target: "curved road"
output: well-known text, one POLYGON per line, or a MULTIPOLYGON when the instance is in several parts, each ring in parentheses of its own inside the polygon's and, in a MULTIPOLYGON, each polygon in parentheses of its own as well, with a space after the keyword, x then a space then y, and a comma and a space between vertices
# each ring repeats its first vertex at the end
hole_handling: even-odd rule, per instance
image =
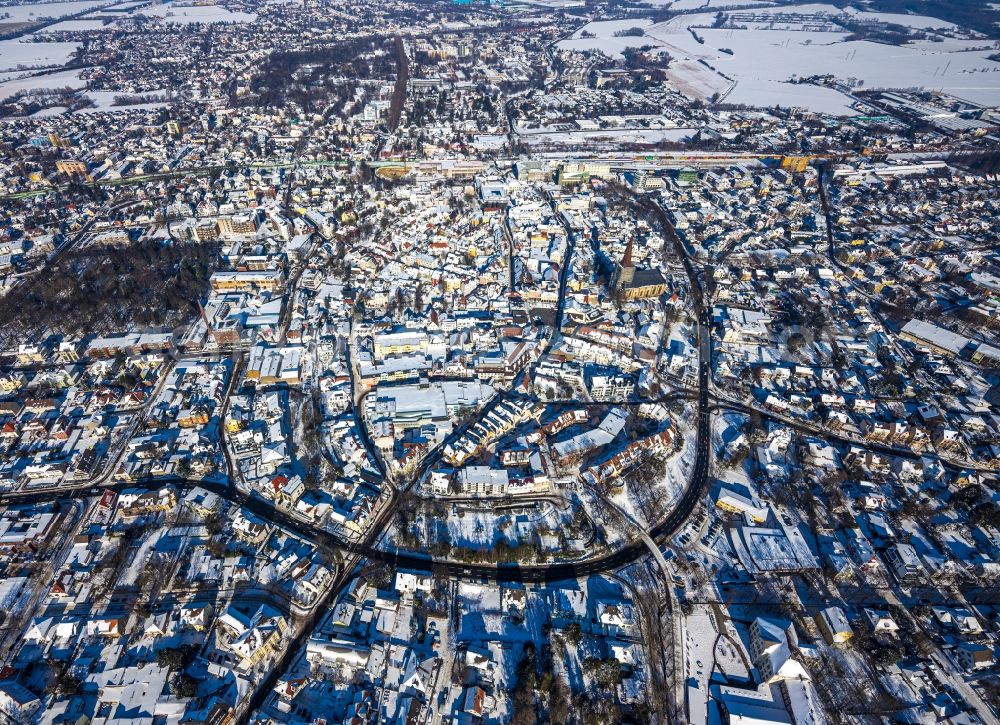
MULTIPOLYGON (((393 503, 383 507, 378 520, 360 542, 343 539, 315 524, 292 516, 269 501, 238 491, 231 476, 225 481, 167 478, 109 485, 89 485, 71 488, 18 491, 0 494, 0 504, 36 504, 83 496, 97 496, 107 489, 118 490, 175 485, 184 490, 199 486, 245 508, 263 520, 280 526, 311 542, 323 538, 348 552, 399 567, 424 571, 441 568, 451 576, 502 582, 551 582, 611 571, 633 563, 648 553, 646 544, 640 539, 607 554, 579 561, 532 564, 505 563, 497 564, 478 564, 447 560, 435 560, 431 556, 408 551, 382 550, 372 545, 382 533, 393 503)), ((679 530, 700 501, 707 486, 709 466, 709 405, 710 327, 697 275, 680 241, 661 208, 650 200, 644 198, 641 202, 658 216, 665 231, 675 245, 689 278, 698 324, 699 369, 698 404, 695 447, 698 451, 693 472, 681 497, 674 509, 648 532, 653 539, 670 536, 679 530)), ((434 464, 440 452, 439 446, 423 460, 418 470, 422 472, 434 464)), ((501 392, 480 413, 485 413, 505 397, 501 392)), ((663 398, 688 397, 688 393, 667 395, 663 398)))

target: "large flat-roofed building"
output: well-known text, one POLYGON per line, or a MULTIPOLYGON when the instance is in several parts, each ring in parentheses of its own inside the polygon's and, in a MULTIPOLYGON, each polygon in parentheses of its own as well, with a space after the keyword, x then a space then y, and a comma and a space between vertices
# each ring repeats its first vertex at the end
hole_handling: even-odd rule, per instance
POLYGON ((251 235, 256 234, 258 226, 256 217, 252 214, 240 214, 230 217, 223 217, 218 220, 219 235, 251 235))
POLYGON ((730 529, 730 538, 734 551, 746 570, 752 574, 768 572, 793 572, 819 569, 819 563, 796 528, 784 525, 779 521, 776 527, 741 526, 730 529))
POLYGON ((924 321, 912 318, 900 331, 900 337, 938 353, 951 356, 958 356, 969 344, 971 339, 924 321))
POLYGON ((407 355, 395 356, 378 362, 360 361, 359 372, 362 382, 365 386, 370 387, 378 383, 400 382, 417 378, 431 370, 432 360, 419 352, 407 355))
POLYGON ((90 174, 87 165, 83 162, 75 160, 61 160, 56 162, 56 170, 63 175, 71 177, 75 175, 86 177, 90 174))
POLYGON ((373 351, 375 360, 381 360, 392 355, 408 355, 416 353, 421 353, 434 358, 444 357, 446 350, 445 337, 440 335, 430 335, 422 331, 400 330, 386 333, 380 333, 373 335, 373 351))
POLYGON ((301 372, 304 347, 298 346, 289 346, 272 348, 256 345, 251 350, 246 375, 247 379, 253 381, 259 385, 273 385, 277 384, 298 385, 301 381, 301 372))
POLYGON ((488 466, 469 466, 459 471, 458 478, 459 486, 462 493, 473 495, 487 495, 500 496, 506 493, 509 481, 509 472, 505 469, 495 469, 488 466))
POLYGON ((220 292, 239 291, 273 291, 281 287, 284 281, 284 276, 282 270, 273 270, 249 271, 232 271, 216 272, 209 278, 212 289, 220 292))
POLYGON ((765 684, 754 690, 724 686, 718 688, 714 698, 719 704, 723 723, 730 725, 754 725, 789 724, 793 722, 781 696, 780 689, 765 684))
POLYGON ((426 383, 413 385, 379 386, 373 394, 369 396, 367 404, 369 420, 389 419, 397 431, 401 431, 431 425, 437 426, 438 430, 451 430, 450 417, 463 409, 475 407, 494 393, 492 386, 472 381, 448 381, 441 383, 426 383))
POLYGON ((9 552, 30 550, 44 540, 56 518, 54 513, 37 511, 32 509, 10 508, 0 514, 0 551, 9 552))
POLYGON ((95 338, 87 346, 86 352, 89 357, 104 358, 113 357, 119 353, 128 354, 137 354, 169 350, 173 343, 173 337, 171 333, 147 333, 141 334, 132 333, 121 335, 95 338))

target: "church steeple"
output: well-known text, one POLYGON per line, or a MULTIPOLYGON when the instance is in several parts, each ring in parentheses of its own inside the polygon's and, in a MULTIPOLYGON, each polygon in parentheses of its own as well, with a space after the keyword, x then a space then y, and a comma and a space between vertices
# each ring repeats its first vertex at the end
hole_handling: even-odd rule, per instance
POLYGON ((615 282, 615 288, 620 289, 627 287, 633 282, 635 269, 632 261, 633 253, 633 247, 634 237, 630 235, 625 251, 618 267, 615 282))
POLYGON ((629 268, 633 267, 632 259, 633 253, 633 247, 634 237, 630 236, 623 256, 621 262, 621 267, 625 268, 629 268))

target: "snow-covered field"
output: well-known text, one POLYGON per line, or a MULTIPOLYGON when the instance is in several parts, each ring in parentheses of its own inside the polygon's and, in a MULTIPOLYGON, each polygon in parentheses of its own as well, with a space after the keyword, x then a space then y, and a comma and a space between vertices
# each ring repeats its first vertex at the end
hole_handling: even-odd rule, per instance
MULTIPOLYGON (((62 88, 83 89, 86 85, 86 81, 80 77, 80 69, 75 69, 43 74, 39 74, 16 78, 0 82, 0 100, 4 100, 20 92, 41 89, 57 89, 62 88)), ((77 113, 121 112, 135 110, 147 110, 159 108, 168 105, 164 102, 154 102, 122 106, 114 105, 114 96, 129 95, 122 91, 113 90, 109 91, 86 91, 85 93, 97 106, 80 109, 77 113)), ((40 110, 33 116, 42 117, 59 115, 69 110, 62 106, 57 106, 40 110)))
MULTIPOLYGON (((903 88, 918 87, 941 90, 973 101, 994 105, 1000 102, 1000 64, 989 60, 990 50, 965 50, 982 44, 971 41, 962 46, 963 50, 945 50, 939 43, 920 41, 899 47, 865 41, 832 42, 831 34, 811 34, 799 32, 712 30, 699 30, 705 40, 704 48, 727 48, 733 51, 732 57, 722 52, 707 61, 719 72, 737 80, 737 87, 725 100, 737 103, 752 102, 751 98, 764 97, 771 103, 793 104, 788 99, 809 92, 821 91, 825 94, 846 98, 834 90, 784 83, 791 78, 830 74, 842 79, 856 79, 865 88, 903 88)), ((823 100, 810 95, 802 105, 823 100)))
POLYGON ((144 4, 145 0, 138 0, 134 2, 117 4, 111 8, 102 8, 95 13, 100 15, 100 14, 116 16, 123 15, 124 11, 139 7, 144 4))
MULTIPOLYGON (((828 3, 804 3, 793 5, 785 5, 774 3, 767 3, 772 7, 756 7, 751 9, 753 13, 777 16, 793 14, 800 14, 836 16, 842 14, 846 14, 863 21, 879 21, 896 24, 918 30, 936 29, 943 30, 958 30, 957 26, 950 22, 933 17, 914 14, 886 13, 864 11, 854 7, 840 8, 828 3)), ((726 3, 716 0, 715 6, 739 4, 744 6, 744 2, 734 3, 726 3)))
POLYGON ((632 36, 618 37, 614 34, 635 27, 646 29, 652 26, 652 20, 637 18, 635 19, 592 22, 579 29, 572 37, 560 42, 559 47, 569 50, 599 50, 610 56, 620 55, 625 48, 652 44, 642 36, 632 36), (584 37, 589 34, 595 37, 584 37))
POLYGON ((714 94, 721 96, 735 86, 734 82, 725 78, 701 63, 693 60, 681 60, 671 63, 666 72, 670 86, 687 97, 696 100, 705 101, 714 94))
POLYGON ((61 66, 68 62, 80 44, 73 42, 23 42, 19 39, 0 41, 0 70, 15 70, 21 67, 28 68, 38 67, 39 68, 61 66))
POLYGON ((105 27, 105 22, 97 19, 74 19, 60 22, 45 28, 38 33, 39 35, 63 32, 82 31, 99 30, 105 27))
POLYGON ((544 503, 536 510, 526 508, 519 513, 466 510, 459 515, 450 515, 447 519, 447 527, 451 542, 455 545, 476 549, 491 548, 498 540, 503 539, 512 546, 531 541, 538 529, 558 530, 564 523, 560 513, 552 504, 544 503))
POLYGON ((248 23, 253 22, 258 18, 256 14, 233 12, 222 6, 184 6, 167 3, 146 8, 138 12, 144 15, 163 18, 166 22, 182 24, 231 22, 248 23))
POLYGON ((736 7, 754 7, 765 6, 775 4, 770 0, 645 0, 644 4, 660 7, 667 6, 672 10, 680 10, 711 9, 721 7, 725 7, 729 8, 736 7))
POLYGON ((30 115, 33 118, 44 118, 58 116, 70 110, 65 106, 53 106, 42 109, 30 115))
POLYGON ((889 13, 862 11, 852 7, 848 7, 844 11, 858 20, 867 21, 878 21, 900 25, 921 30, 946 30, 953 31, 959 29, 955 24, 944 20, 927 16, 908 14, 889 13))
MULTIPOLYGON (((573 511, 556 506, 551 501, 542 501, 537 504, 530 503, 512 508, 485 509, 456 505, 454 510, 449 506, 445 515, 437 515, 425 510, 417 513, 413 530, 423 546, 429 547, 438 542, 445 541, 455 547, 480 551, 493 549, 501 540, 511 547, 528 544, 536 544, 543 553, 564 551, 558 533, 570 527, 573 521, 573 511)), ((577 556, 581 555, 586 542, 581 539, 568 539, 565 551, 577 556)), ((387 543, 399 545, 399 530, 394 526, 387 535, 387 543)))
MULTIPOLYGON (((690 97, 704 99, 717 92, 724 102, 762 106, 796 106, 827 113, 850 115, 850 97, 830 88, 790 82, 796 79, 829 74, 862 88, 919 88, 940 90, 977 103, 1000 105, 1000 64, 987 58, 995 51, 994 44, 983 40, 950 38, 942 42, 918 41, 899 46, 863 41, 846 41, 847 32, 833 31, 832 18, 841 11, 828 4, 762 7, 754 11, 773 17, 752 30, 711 28, 716 16, 709 12, 679 16, 655 25, 639 20, 590 23, 568 39, 561 42, 560 47, 578 50, 591 49, 618 55, 627 47, 658 46, 673 57, 668 74, 670 86, 690 97), (786 17, 791 12, 829 15, 832 23, 805 27, 786 17), (644 36, 616 37, 615 33, 630 27, 643 27, 644 36), (699 44, 690 28, 705 42, 699 44), (585 32, 595 34, 594 38, 582 37, 585 32)), ((955 31, 952 24, 927 16, 895 15, 878 17, 919 30, 933 28, 955 31)), ((854 16, 868 20, 869 14, 853 11, 854 16)))
POLYGON ((0 100, 8 98, 22 91, 44 88, 61 88, 70 87, 75 89, 84 87, 86 82, 79 77, 80 70, 68 70, 54 73, 10 80, 0 83, 0 100))
POLYGON ((80 109, 79 113, 116 112, 132 110, 145 110, 163 107, 168 104, 161 102, 155 102, 123 106, 119 106, 113 105, 115 96, 128 95, 118 91, 88 91, 86 95, 92 99, 97 105, 95 107, 80 109))
POLYGON ((34 22, 46 18, 58 18, 86 11, 93 8, 109 4, 109 0, 79 0, 77 1, 69 1, 38 3, 19 5, 6 5, 0 6, 0 16, 6 15, 10 17, 0 18, 0 23, 15 23, 34 22))

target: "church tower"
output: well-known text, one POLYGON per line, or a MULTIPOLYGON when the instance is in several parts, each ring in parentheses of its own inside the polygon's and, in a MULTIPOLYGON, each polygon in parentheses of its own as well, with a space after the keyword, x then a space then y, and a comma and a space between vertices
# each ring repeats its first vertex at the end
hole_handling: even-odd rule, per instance
POLYGON ((618 290, 631 286, 634 278, 635 269, 632 258, 633 256, 633 243, 634 237, 630 237, 624 254, 616 272, 614 287, 618 290))

